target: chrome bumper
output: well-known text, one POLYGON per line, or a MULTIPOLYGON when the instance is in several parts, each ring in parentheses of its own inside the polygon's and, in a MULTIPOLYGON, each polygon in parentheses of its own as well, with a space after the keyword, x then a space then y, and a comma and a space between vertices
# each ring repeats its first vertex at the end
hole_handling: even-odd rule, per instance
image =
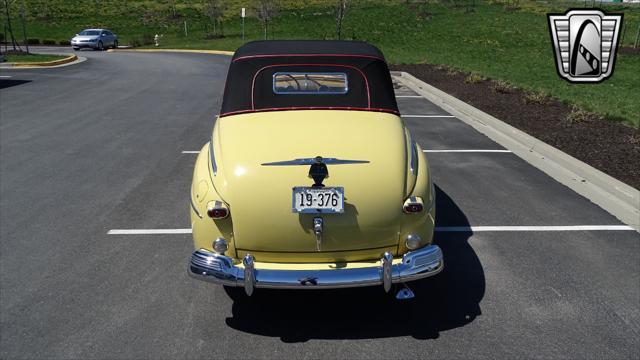
POLYGON ((280 270, 255 268, 252 255, 247 255, 243 260, 243 266, 235 265, 232 258, 201 249, 192 253, 188 270, 190 276, 200 280, 223 285, 244 287, 247 294, 251 295, 253 288, 276 288, 287 289, 310 288, 333 288, 383 285, 386 291, 390 290, 392 283, 406 282, 435 275, 441 271, 444 265, 441 249, 436 245, 430 245, 405 254, 400 263, 392 264, 392 255, 386 252, 381 259, 381 266, 357 268, 322 270, 280 270))

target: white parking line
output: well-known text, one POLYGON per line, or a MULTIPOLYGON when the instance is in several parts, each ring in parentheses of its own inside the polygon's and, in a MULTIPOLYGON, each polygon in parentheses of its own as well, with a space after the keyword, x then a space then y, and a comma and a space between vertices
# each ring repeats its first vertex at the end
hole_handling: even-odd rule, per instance
POLYGON ((420 95, 396 95, 396 98, 422 98, 422 96, 420 95))
POLYGON ((136 235, 157 234, 191 234, 192 231, 189 227, 184 229, 113 229, 108 231, 107 235, 136 235))
MULTIPOLYGON (((465 226, 443 227, 435 227, 434 232, 502 232, 509 231, 532 232, 563 231, 635 231, 632 227, 624 225, 574 225, 570 226, 465 226)), ((149 235, 172 234, 191 234, 192 230, 189 228, 177 229, 113 229, 108 231, 107 235, 149 235)))
POLYGON ((453 118, 456 116, 450 115, 401 115, 401 117, 406 118, 453 118))
POLYGON ((508 231, 522 231, 526 232, 537 231, 635 231, 632 227, 625 225, 574 225, 570 226, 472 226, 450 227, 436 227, 434 231, 439 232, 497 232, 508 231))
MULTIPOLYGON (((423 150, 423 152, 428 153, 513 153, 509 150, 505 150, 485 149, 447 149, 443 150, 423 150)), ((194 151, 188 150, 180 152, 183 154, 199 154, 201 151, 194 151)))
POLYGON ((0 78, 10 78, 13 76, 1 75, 0 74, 0 78))
POLYGON ((464 150, 423 150, 423 152, 428 153, 512 153, 512 151, 508 150, 494 150, 486 149, 488 150, 474 149, 466 149, 464 150))

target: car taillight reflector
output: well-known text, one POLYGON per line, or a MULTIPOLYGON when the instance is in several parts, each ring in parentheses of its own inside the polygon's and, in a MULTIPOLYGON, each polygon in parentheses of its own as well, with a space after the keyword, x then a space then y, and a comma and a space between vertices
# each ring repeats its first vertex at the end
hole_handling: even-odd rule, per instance
POLYGON ((417 213, 422 212, 424 208, 422 199, 419 197, 414 197, 412 196, 405 201, 403 207, 403 211, 406 213, 413 214, 417 213))
POLYGON ((215 219, 222 219, 228 217, 229 213, 229 211, 225 205, 220 201, 214 201, 207 209, 207 214, 210 218, 215 219))

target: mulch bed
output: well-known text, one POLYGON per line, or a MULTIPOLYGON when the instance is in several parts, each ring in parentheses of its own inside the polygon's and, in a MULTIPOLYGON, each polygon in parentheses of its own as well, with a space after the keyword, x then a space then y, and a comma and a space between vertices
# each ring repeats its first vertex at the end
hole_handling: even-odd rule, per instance
POLYGON ((583 112, 578 112, 569 105, 547 98, 536 98, 522 90, 502 87, 489 80, 480 80, 476 82, 465 82, 466 74, 427 64, 391 65, 391 71, 405 71, 447 93, 545 142, 635 188, 640 190, 640 130, 624 124, 603 119, 596 115, 583 112))

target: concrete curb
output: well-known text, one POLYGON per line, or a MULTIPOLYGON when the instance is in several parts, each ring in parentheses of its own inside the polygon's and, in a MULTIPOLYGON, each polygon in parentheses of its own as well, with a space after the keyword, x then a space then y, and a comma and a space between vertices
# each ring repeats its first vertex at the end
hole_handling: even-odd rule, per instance
POLYGON ((77 60, 79 58, 75 55, 71 55, 62 59, 44 62, 34 62, 26 63, 28 62, 18 63, 6 63, 6 65, 10 65, 12 67, 45 67, 56 66, 72 62, 77 60))
POLYGON ((186 49, 143 49, 110 49, 106 52, 167 52, 190 53, 199 53, 221 55, 226 55, 231 56, 235 53, 230 51, 212 50, 208 50, 186 49))
POLYGON ((393 72, 394 77, 406 86, 504 147, 553 178, 596 204, 636 230, 640 231, 640 191, 541 141, 466 103, 426 83, 405 72, 393 72))

